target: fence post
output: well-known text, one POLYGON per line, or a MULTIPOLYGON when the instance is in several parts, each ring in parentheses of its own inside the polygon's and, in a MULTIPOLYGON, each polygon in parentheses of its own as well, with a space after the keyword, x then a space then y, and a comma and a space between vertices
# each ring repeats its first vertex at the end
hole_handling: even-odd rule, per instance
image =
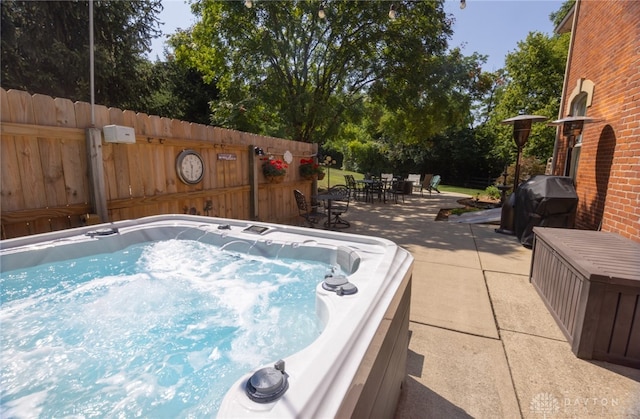
POLYGON ((256 165, 256 151, 255 153, 256 145, 248 145, 249 165, 249 171, 250 193, 250 219, 254 221, 258 220, 258 202, 259 196, 258 171, 256 165))
POLYGON ((102 140, 101 129, 97 128, 86 128, 86 134, 87 156, 88 164, 90 193, 91 197, 91 205, 101 221, 104 223, 109 221, 106 198, 106 190, 105 185, 102 146, 102 140))

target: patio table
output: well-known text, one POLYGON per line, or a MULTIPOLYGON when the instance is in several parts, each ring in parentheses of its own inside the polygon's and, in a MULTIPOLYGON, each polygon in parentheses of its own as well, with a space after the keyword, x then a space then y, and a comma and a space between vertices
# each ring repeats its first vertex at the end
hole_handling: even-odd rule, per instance
POLYGON ((372 187, 377 183, 381 184, 381 192, 382 198, 384 203, 386 203, 386 192, 388 181, 385 179, 364 179, 362 180, 357 180, 357 182, 363 184, 365 188, 365 200, 369 202, 369 197, 371 197, 371 202, 373 203, 372 187))
MULTIPOLYGON (((332 222, 331 224, 332 216, 332 204, 334 200, 342 200, 344 199, 342 195, 329 193, 325 193, 323 194, 319 194, 314 196, 315 199, 319 201, 325 201, 327 204, 327 220, 325 223, 326 228, 331 230, 332 222)), ((337 222, 333 221, 333 229, 337 228, 336 226, 337 222)))

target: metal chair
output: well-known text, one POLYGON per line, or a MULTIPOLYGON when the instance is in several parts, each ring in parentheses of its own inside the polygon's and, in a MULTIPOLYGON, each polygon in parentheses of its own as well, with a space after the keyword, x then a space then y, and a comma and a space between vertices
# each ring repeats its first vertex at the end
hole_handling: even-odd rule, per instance
POLYGON ((318 206, 312 206, 308 204, 305 196, 302 192, 298 190, 294 190, 294 195, 298 209, 299 215, 308 225, 309 227, 314 228, 322 218, 326 217, 326 215, 317 211, 318 206))
POLYGON ((401 180, 395 180, 387 190, 386 192, 394 198, 394 202, 398 204, 398 195, 401 195, 403 203, 405 202, 404 196, 405 194, 405 182, 401 180))
POLYGON ((355 179, 353 175, 344 175, 345 180, 346 184, 350 191, 353 198, 357 200, 362 197, 363 199, 365 196, 365 190, 361 187, 358 184, 355 179))
POLYGON ((367 184, 365 191, 365 201, 373 203, 376 196, 377 196, 379 201, 386 201, 385 188, 385 182, 381 178, 377 177, 372 177, 369 184, 367 184))
POLYGON ((329 189, 329 194, 336 196, 331 201, 331 219, 326 220, 325 225, 331 229, 331 225, 335 228, 346 228, 350 227, 350 223, 342 218, 341 216, 348 211, 351 194, 349 188, 345 185, 335 185, 329 189))

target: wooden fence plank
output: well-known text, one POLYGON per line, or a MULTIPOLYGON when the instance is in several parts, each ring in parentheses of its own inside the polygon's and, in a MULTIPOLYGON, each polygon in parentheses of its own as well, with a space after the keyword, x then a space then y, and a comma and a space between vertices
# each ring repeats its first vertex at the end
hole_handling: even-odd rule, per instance
POLYGON ((0 144, 1 149, 0 156, 1 165, 0 169, 0 173, 2 205, 1 209, 3 212, 22 209, 25 208, 24 192, 30 192, 23 190, 20 180, 19 173, 19 159, 16 147, 16 143, 13 136, 3 135, 0 144))
POLYGON ((35 124, 39 125, 43 125, 56 126, 56 112, 55 103, 52 97, 46 95, 38 94, 34 94, 32 97, 34 116, 34 120, 35 124))
POLYGON ((62 164, 64 176, 66 194, 67 194, 66 200, 68 204, 85 204, 90 203, 87 158, 87 151, 85 141, 71 141, 64 139, 60 142, 64 150, 62 154, 62 164))
POLYGON ((80 102, 76 101, 78 102, 74 102, 74 106, 76 118, 76 127, 81 129, 87 128, 91 126, 91 105, 86 102, 80 102))
POLYGON ((26 223, 35 220, 45 219, 64 218, 73 216, 87 214, 92 209, 87 205, 81 204, 79 205, 69 205, 57 207, 43 208, 35 208, 12 211, 3 211, 1 216, 2 224, 19 223, 26 223))
POLYGON ((141 163, 144 150, 146 148, 144 144, 135 144, 127 148, 129 154, 128 163, 130 176, 129 174, 130 187, 128 195, 130 197, 134 196, 137 197, 145 196, 144 183, 143 179, 144 177, 144 172, 141 163))
POLYGON ((47 207, 41 160, 37 138, 31 137, 22 137, 16 144, 18 155, 18 160, 19 176, 23 189, 27 192, 25 195, 25 206, 29 208, 40 208, 47 207))
POLYGON ((0 87, 0 121, 5 122, 11 122, 10 115, 9 101, 8 99, 6 90, 0 87))
POLYGON ((26 124, 7 122, 3 122, 0 128, 3 135, 31 136, 63 138, 66 140, 85 141, 85 130, 76 128, 56 127, 41 126, 32 124, 26 124))
POLYGON ((207 126, 200 124, 190 123, 191 127, 190 128, 190 134, 189 138, 197 140, 206 141, 207 135, 207 126))
POLYGON ((130 144, 113 144, 113 154, 115 175, 117 198, 125 198, 129 196, 129 191, 131 186, 129 157, 130 155, 130 148, 137 146, 130 144))
POLYGON ((112 107, 108 109, 109 120, 108 125, 116 125, 125 126, 126 124, 125 125, 124 115, 122 109, 112 107))
POLYGON ((116 199, 119 197, 117 192, 116 179, 115 160, 113 155, 114 151, 114 147, 118 144, 106 143, 102 142, 102 157, 104 173, 104 181, 107 200, 116 199))
POLYGON ((137 116, 135 112, 128 110, 126 110, 122 112, 123 118, 123 125, 126 126, 133 127, 137 132, 137 116))
POLYGON ((35 121, 31 96, 28 92, 10 89, 7 93, 9 116, 11 122, 33 124, 35 121))
POLYGON ((105 106, 99 105, 94 105, 95 121, 95 127, 100 128, 106 125, 110 124, 109 114, 110 116, 109 108, 105 106))
POLYGON ((41 156, 41 163, 44 180, 44 189, 46 196, 47 206, 59 206, 67 204, 63 169, 62 164, 62 160, 61 139, 38 138, 39 151, 41 156))
POLYGON ((56 112, 56 125, 64 127, 75 127, 76 125, 75 109, 72 101, 68 99, 59 98, 55 98, 54 101, 56 112))
POLYGON ((165 165, 165 171, 166 175, 165 182, 165 189, 167 193, 176 193, 178 190, 177 182, 180 182, 177 177, 176 172, 176 159, 177 153, 174 147, 170 146, 164 146, 163 149, 164 156, 163 157, 163 161, 165 165))

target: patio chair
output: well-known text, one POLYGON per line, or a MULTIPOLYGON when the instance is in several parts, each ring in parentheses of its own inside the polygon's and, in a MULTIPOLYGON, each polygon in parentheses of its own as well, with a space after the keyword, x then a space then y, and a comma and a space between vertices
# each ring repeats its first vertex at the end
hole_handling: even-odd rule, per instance
POLYGON ((325 214, 317 211, 320 206, 312 206, 308 204, 305 196, 302 192, 298 190, 294 190, 294 195, 298 209, 299 215, 305 222, 309 227, 314 228, 320 220, 326 216, 325 214))
POLYGON ((385 188, 385 184, 381 178, 377 177, 370 177, 370 183, 367 184, 365 188, 365 201, 373 203, 375 198, 377 197, 379 201, 386 201, 385 188))
POLYGON ((358 199, 362 197, 363 199, 365 196, 365 191, 356 181, 353 175, 344 175, 345 180, 346 184, 350 191, 352 197, 357 200, 358 199))
POLYGON ((421 187, 420 180, 421 177, 420 174, 409 174, 406 180, 410 182, 412 182, 413 190, 415 191, 419 188, 421 187))
POLYGON ((430 182, 429 181, 428 189, 431 196, 431 191, 435 190, 438 193, 440 193, 438 187, 440 183, 441 179, 440 175, 434 175, 430 182))
POLYGON ((433 174, 426 174, 421 184, 421 186, 420 190, 422 197, 423 195, 424 190, 428 190, 431 196, 431 182, 434 176, 433 174))
POLYGON ((395 180, 387 190, 386 192, 393 197, 395 203, 398 203, 398 196, 401 195, 403 203, 405 202, 404 195, 405 197, 405 182, 401 180, 395 180))
POLYGON ((348 211, 351 194, 349 188, 345 185, 335 185, 329 189, 329 194, 336 196, 331 202, 331 218, 325 222, 325 225, 336 228, 346 228, 350 227, 350 223, 342 218, 341 216, 348 211))

